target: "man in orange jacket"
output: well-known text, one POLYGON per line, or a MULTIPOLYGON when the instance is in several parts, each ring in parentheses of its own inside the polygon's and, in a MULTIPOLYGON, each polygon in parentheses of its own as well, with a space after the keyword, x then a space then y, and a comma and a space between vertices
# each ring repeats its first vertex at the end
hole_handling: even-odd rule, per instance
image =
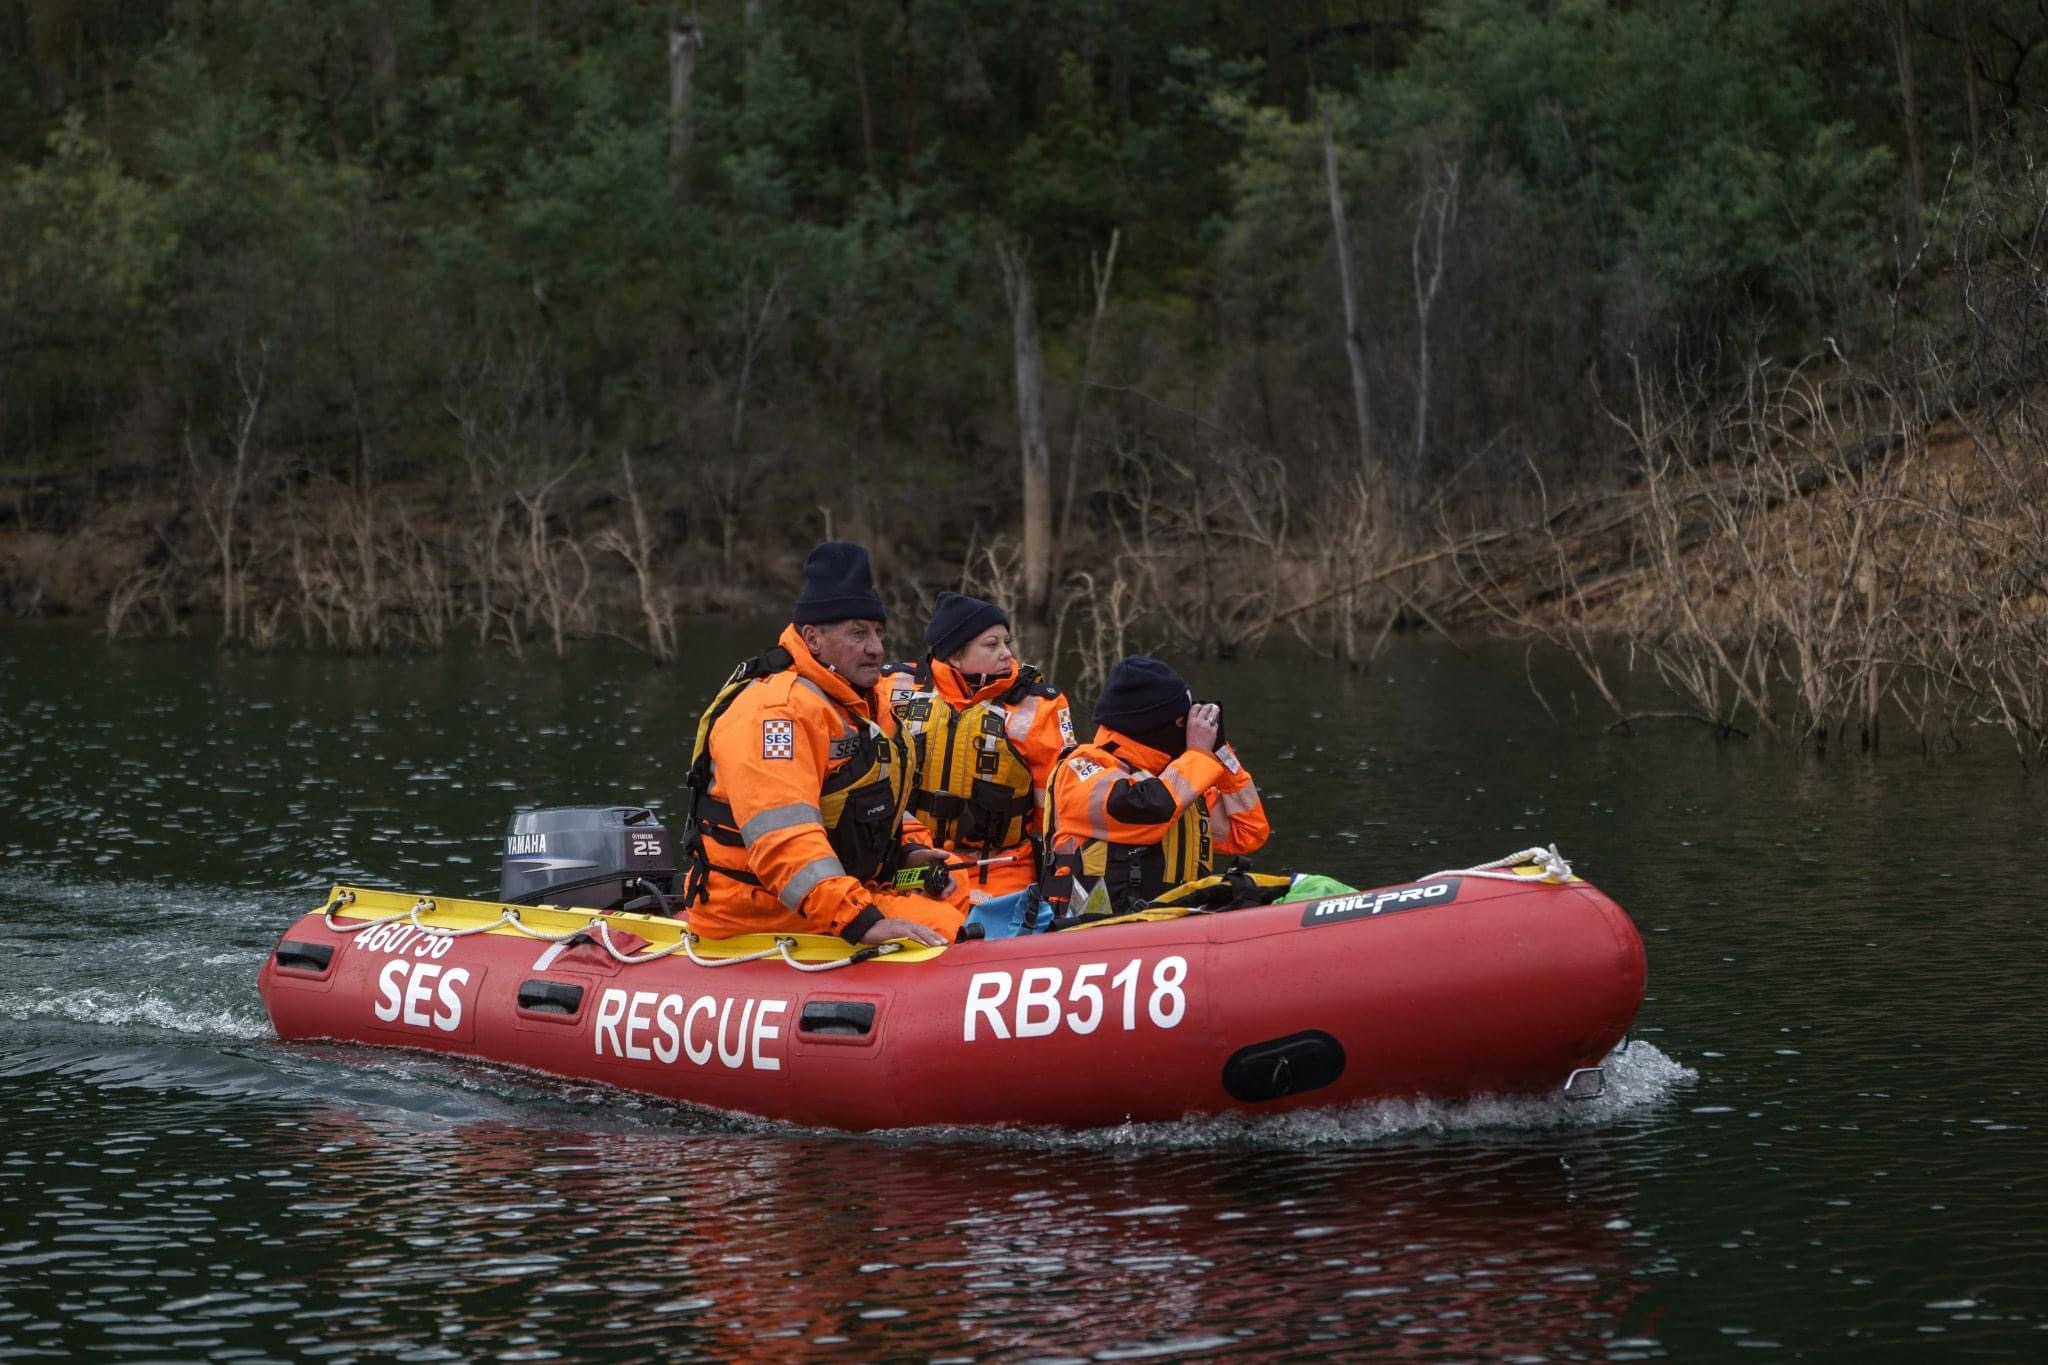
POLYGON ((875 884, 902 865, 945 859, 938 849, 904 846, 902 820, 911 784, 906 748, 876 690, 883 658, 884 606, 874 591, 867 552, 858 545, 831 541, 815 547, 804 563, 804 586, 776 648, 740 666, 701 721, 691 774, 693 865, 685 898, 692 930, 710 938, 753 932, 835 934, 855 944, 901 939, 932 945, 952 942, 963 922, 963 912, 942 899, 893 893, 875 884))
POLYGON ((1246 854, 1263 847, 1271 830, 1253 779, 1221 735, 1220 707, 1195 703, 1185 681, 1168 665, 1148 656, 1131 656, 1113 667, 1093 711, 1098 728, 1092 739, 1069 752, 1054 770, 1050 791, 1053 813, 1047 852, 1050 870, 1043 889, 1057 916, 1078 912, 1091 888, 1101 885, 1112 909, 1120 912, 1173 886, 1209 874, 1215 853, 1246 854))

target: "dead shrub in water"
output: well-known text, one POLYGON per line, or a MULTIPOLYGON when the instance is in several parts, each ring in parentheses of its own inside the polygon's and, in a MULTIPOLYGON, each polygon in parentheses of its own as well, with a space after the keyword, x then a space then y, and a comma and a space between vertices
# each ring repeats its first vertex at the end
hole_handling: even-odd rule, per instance
POLYGON ((1257 648, 1276 623, 1281 605, 1275 568, 1288 556, 1290 506, 1284 469, 1276 459, 1247 446, 1217 442, 1202 446, 1194 455, 1178 456, 1146 441, 1121 441, 1113 448, 1107 521, 1118 546, 1108 580, 1156 615, 1164 646, 1199 658, 1228 657, 1257 648))
POLYGON ((677 646, 676 606, 672 590, 658 579, 659 561, 650 524, 641 500, 631 458, 622 452, 620 459, 625 508, 632 533, 630 539, 616 527, 606 527, 595 540, 596 549, 618 555, 633 570, 645 633, 645 650, 658 661, 667 662, 675 657, 677 646))
POLYGON ((177 618, 170 591, 172 574, 167 566, 139 570, 123 579, 112 591, 103 614, 103 634, 110 642, 130 633, 145 634, 152 632, 152 627, 134 618, 155 617, 154 630, 165 635, 182 634, 185 628, 177 618))
POLYGON ((518 595, 523 623, 529 634, 545 634, 557 658, 564 657, 568 640, 595 634, 596 614, 590 601, 591 569, 588 557, 576 540, 557 532, 551 500, 570 471, 565 470, 529 490, 518 490, 515 495, 525 514, 524 534, 511 561, 520 584, 518 595))
POLYGON ((221 644, 226 645, 244 636, 249 628, 250 573, 247 517, 248 503, 268 463, 259 435, 269 370, 270 343, 262 341, 252 359, 238 345, 233 363, 240 394, 233 417, 221 422, 224 451, 215 449, 213 441, 196 439, 188 428, 184 444, 195 502, 212 543, 216 567, 220 576, 218 603, 222 621, 221 644))
POLYGON ((2048 738, 2048 512, 2048 481, 2035 458, 2041 426, 2023 404, 2000 426, 1970 430, 1925 382, 1857 368, 1837 356, 1784 367, 1760 362, 1737 394, 1713 404, 1702 387, 1639 382, 1635 409, 1619 421, 1639 452, 1640 488, 1632 493, 1616 570, 1598 576, 1586 570, 1614 540, 1578 540, 1552 520, 1528 542, 1488 555, 1480 582, 1494 611, 1526 632, 1566 649, 1615 711, 1617 724, 1667 715, 1699 720, 1735 734, 1750 726, 1780 741, 1822 750, 1853 732, 1865 747, 1877 745, 1885 715, 1902 718, 1924 741, 1980 723, 2002 728, 2030 763, 2048 738), (1603 670, 1604 644, 1626 644, 1632 667, 1646 661, 1677 709, 1628 710, 1603 670), (1526 585, 1546 578, 1563 589, 1533 593, 1526 585), (1605 602, 1595 612, 1588 584, 1595 581, 1605 602))
POLYGON ((415 530, 409 515, 393 496, 316 484, 311 498, 294 494, 287 504, 291 572, 297 591, 289 606, 298 619, 302 641, 355 652, 374 651, 400 645, 438 645, 444 642, 456 615, 444 557, 415 530))

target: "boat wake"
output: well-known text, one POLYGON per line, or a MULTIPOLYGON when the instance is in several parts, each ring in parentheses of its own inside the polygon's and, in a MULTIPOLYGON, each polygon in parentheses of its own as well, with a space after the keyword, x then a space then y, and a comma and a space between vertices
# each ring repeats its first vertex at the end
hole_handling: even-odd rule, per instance
POLYGON ((45 1035, 76 1024, 102 1040, 110 1030, 123 1042, 194 1036, 239 1041, 275 1036, 251 983, 279 927, 304 909, 303 899, 290 893, 254 895, 226 888, 168 887, 133 880, 57 881, 36 873, 0 875, 0 1019, 39 1025, 45 1035))
POLYGON ((889 1135, 891 1140, 923 1137, 1035 1149, 1158 1150, 1221 1148, 1295 1149, 1396 1143, 1410 1145, 1427 1140, 1603 1128, 1657 1110, 1677 1090, 1697 1079, 1697 1073, 1650 1044, 1635 1040, 1605 1059, 1606 1090, 1599 1098, 1581 1101, 1555 1097, 1481 1097, 1453 1102, 1380 1101, 1267 1116, 1233 1114, 1195 1117, 1162 1123, 1128 1123, 1100 1129, 926 1128, 889 1135))
POLYGON ((56 1020, 134 1031, 244 1040, 272 1037, 274 1033, 258 1002, 212 1004, 174 1001, 148 990, 138 994, 131 989, 116 987, 59 987, 45 985, 0 998, 0 1014, 17 1022, 56 1020))

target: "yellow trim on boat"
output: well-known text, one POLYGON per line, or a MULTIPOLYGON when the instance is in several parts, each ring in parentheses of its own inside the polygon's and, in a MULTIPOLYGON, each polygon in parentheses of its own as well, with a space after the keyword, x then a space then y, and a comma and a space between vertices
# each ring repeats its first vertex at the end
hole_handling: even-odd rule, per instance
POLYGON ((1159 906, 1073 925, 1059 931, 1063 933, 1072 933, 1124 924, 1146 922, 1163 922, 1187 916, 1190 912, 1187 907, 1175 906, 1159 906))
MULTIPOLYGON (((468 930, 535 940, 535 936, 502 921, 508 911, 546 940, 606 923, 616 932, 631 932, 649 943, 634 955, 675 947, 685 926, 681 920, 630 912, 602 914, 589 909, 546 905, 522 905, 336 885, 316 912, 325 911, 347 896, 348 900, 332 911, 336 920, 405 920, 414 906, 426 902, 417 919, 423 927, 444 930, 468 930)), ((850 957, 860 948, 835 936, 748 934, 725 939, 695 938, 692 951, 700 958, 718 960, 747 956, 773 949, 778 941, 789 942, 793 956, 804 961, 837 961, 850 957)), ((900 941, 897 950, 876 960, 900 962, 928 961, 945 949, 900 941)))
MULTIPOLYGON (((1534 864, 1518 864, 1506 869, 1522 879, 1544 879, 1547 875, 1547 871, 1544 867, 1534 864)), ((1582 879, 1574 873, 1563 882, 1552 883, 1561 885, 1582 883, 1582 879)))

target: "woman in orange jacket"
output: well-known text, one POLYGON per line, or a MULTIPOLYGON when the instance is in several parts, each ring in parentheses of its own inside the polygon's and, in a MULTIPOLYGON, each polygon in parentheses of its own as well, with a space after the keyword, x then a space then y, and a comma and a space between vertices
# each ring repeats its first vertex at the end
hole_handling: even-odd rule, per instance
POLYGON ((1009 617, 999 607, 972 596, 942 591, 925 632, 927 652, 920 663, 891 665, 884 673, 891 711, 911 750, 914 779, 909 812, 938 848, 977 865, 954 872, 952 898, 964 911, 985 900, 1021 890, 1035 882, 1047 781, 1062 752, 1075 743, 1071 715, 1065 696, 1012 653, 1009 617))
POLYGON ((945 858, 938 850, 905 843, 902 816, 910 794, 908 751, 878 693, 886 611, 873 590, 867 552, 858 545, 827 541, 806 558, 804 587, 776 647, 741 665, 701 719, 690 773, 692 865, 684 897, 691 930, 711 938, 754 932, 835 934, 858 944, 903 937, 926 945, 953 941, 965 913, 943 899, 895 893, 876 885, 900 866, 945 858))
POLYGON ((1093 711, 1098 727, 1092 739, 1068 753, 1057 766, 1050 784, 1052 815, 1042 893, 1058 917, 1078 910, 1099 885, 1115 912, 1211 872, 1215 854, 1248 854, 1264 846, 1271 829, 1252 777, 1222 737, 1219 707, 1195 703, 1185 681, 1165 662, 1134 655, 1113 666, 1093 711))

